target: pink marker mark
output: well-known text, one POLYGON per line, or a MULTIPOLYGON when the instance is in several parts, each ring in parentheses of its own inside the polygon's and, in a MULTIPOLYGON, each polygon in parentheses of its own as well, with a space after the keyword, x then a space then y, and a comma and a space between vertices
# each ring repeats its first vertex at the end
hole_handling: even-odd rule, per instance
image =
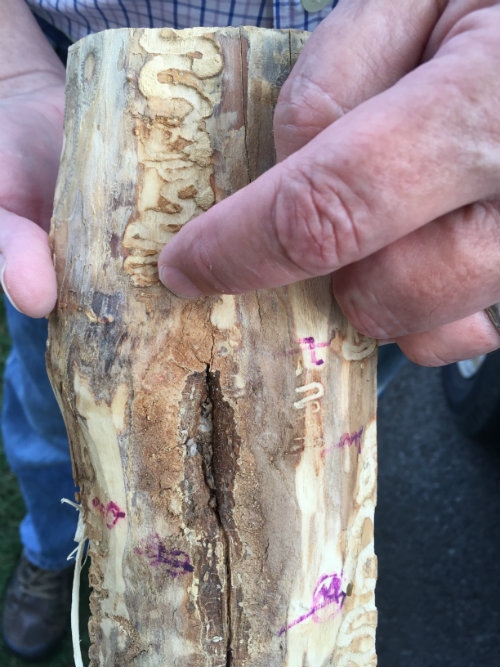
POLYGON ((306 337, 304 338, 299 338, 298 342, 301 346, 304 345, 310 350, 311 363, 313 363, 318 366, 324 363, 324 359, 318 359, 316 355, 316 349, 321 348, 328 347, 332 341, 324 342, 316 342, 314 337, 306 337))
POLYGON ((329 617, 334 617, 342 608, 347 594, 341 590, 342 583, 341 578, 337 574, 323 575, 318 582, 313 593, 312 605, 309 611, 293 621, 287 626, 283 626, 278 633, 279 637, 287 630, 312 617, 315 622, 321 622, 321 619, 316 615, 318 611, 328 606, 335 605, 333 612, 329 617))
POLYGON ((329 447, 323 449, 320 454, 323 459, 328 453, 335 449, 340 449, 344 447, 350 447, 356 445, 358 450, 358 454, 361 453, 361 440, 364 429, 364 427, 360 427, 362 428, 357 432, 350 434, 346 432, 341 437, 338 443, 329 447))
POLYGON ((165 543, 158 534, 149 536, 146 540, 141 540, 141 547, 136 547, 134 550, 136 554, 145 556, 149 561, 151 566, 157 566, 162 565, 165 570, 171 577, 175 578, 186 573, 195 571, 187 553, 177 549, 169 549, 165 543))
POLYGON ((116 524, 120 518, 125 518, 126 515, 115 502, 111 501, 106 505, 100 501, 99 497, 94 497, 92 501, 93 507, 102 514, 105 519, 107 528, 112 529, 116 524))

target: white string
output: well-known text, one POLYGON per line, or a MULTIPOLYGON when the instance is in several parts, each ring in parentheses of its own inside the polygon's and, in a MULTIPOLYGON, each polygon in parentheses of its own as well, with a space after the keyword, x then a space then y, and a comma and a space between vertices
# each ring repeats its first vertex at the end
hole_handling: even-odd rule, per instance
POLYGON ((83 519, 82 506, 70 500, 63 498, 61 502, 73 506, 79 513, 77 528, 75 534, 74 540, 78 543, 76 548, 68 555, 67 560, 75 559, 75 565, 72 590, 71 617, 71 629, 75 667, 84 667, 81 651, 79 631, 79 600, 81 572, 84 562, 82 565, 82 557, 87 539, 85 531, 85 525, 83 519))

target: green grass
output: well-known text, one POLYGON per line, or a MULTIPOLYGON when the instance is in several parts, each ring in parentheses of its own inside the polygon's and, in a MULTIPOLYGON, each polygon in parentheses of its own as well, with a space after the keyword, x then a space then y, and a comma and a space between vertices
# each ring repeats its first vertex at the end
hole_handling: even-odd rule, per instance
MULTIPOLYGON (((25 513, 24 503, 20 494, 16 478, 10 470, 6 461, 2 444, 0 440, 0 524, 2 532, 2 538, 0 542, 0 595, 2 603, 6 587, 21 551, 21 546, 19 536, 19 524, 25 513)), ((0 667, 70 667, 74 665, 72 648, 68 620, 68 632, 60 648, 48 659, 36 662, 24 661, 10 652, 1 640, 0 643, 0 667)), ((80 608, 82 647, 82 653, 84 657, 84 663, 87 664, 88 634, 86 630, 88 615, 88 599, 89 591, 87 581, 87 567, 82 574, 82 586, 80 596, 80 608)), ((5 320, 5 314, 3 300, 0 296, 0 377, 3 377, 4 366, 10 347, 10 340, 5 320)), ((0 404, 2 397, 0 392, 0 404)))

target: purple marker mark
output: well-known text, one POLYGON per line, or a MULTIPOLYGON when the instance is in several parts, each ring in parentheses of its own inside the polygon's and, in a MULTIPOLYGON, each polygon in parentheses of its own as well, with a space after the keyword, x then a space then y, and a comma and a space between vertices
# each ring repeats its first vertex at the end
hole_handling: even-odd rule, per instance
POLYGON ((159 535, 155 534, 150 536, 145 540, 141 540, 141 547, 136 547, 134 551, 140 555, 144 555, 149 561, 152 566, 162 565, 167 572, 174 578, 189 572, 193 572, 194 568, 187 553, 177 549, 168 549, 166 545, 159 535))
POLYGON ((293 621, 287 626, 283 626, 278 633, 279 636, 296 625, 312 617, 315 622, 322 621, 316 615, 319 610, 332 605, 337 605, 330 617, 334 616, 342 609, 346 595, 341 589, 342 582, 340 577, 336 574, 323 575, 318 582, 313 593, 312 605, 309 611, 293 621))
POLYGON ((297 342, 300 344, 301 348, 297 348, 285 351, 286 352, 281 353, 287 356, 298 354, 304 346, 310 351, 311 364, 312 363, 319 366, 325 363, 323 359, 319 359, 316 355, 316 349, 321 348, 329 347, 335 335, 331 335, 333 336, 326 342, 316 342, 314 337, 309 337, 299 338, 297 342))
POLYGON ((93 507, 102 514, 105 519, 107 528, 112 529, 116 524, 120 518, 124 518, 126 515, 115 502, 111 501, 106 505, 100 501, 99 497, 94 497, 92 501, 93 507))
POLYGON ((323 364, 325 360, 316 358, 316 349, 321 348, 328 347, 332 341, 324 342, 316 342, 314 337, 306 337, 304 338, 299 338, 298 342, 301 346, 306 345, 310 351, 311 362, 318 366, 323 364))
POLYGON ((323 459, 328 453, 335 449, 340 449, 344 447, 351 447, 352 445, 356 445, 358 450, 358 455, 361 451, 361 438, 365 427, 361 427, 359 431, 351 434, 347 433, 344 433, 337 444, 323 449, 320 454, 323 459))

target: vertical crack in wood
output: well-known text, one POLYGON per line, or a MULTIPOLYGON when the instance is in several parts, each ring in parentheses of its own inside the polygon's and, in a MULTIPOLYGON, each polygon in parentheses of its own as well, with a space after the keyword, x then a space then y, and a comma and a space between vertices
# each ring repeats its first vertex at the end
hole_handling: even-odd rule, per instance
POLYGON ((241 28, 239 28, 240 54, 241 89, 242 99, 243 124, 244 134, 244 143, 248 182, 251 180, 250 163, 248 145, 247 118, 248 115, 247 110, 247 89, 245 85, 244 64, 246 56, 243 52, 243 41, 241 28))
POLYGON ((224 457, 224 453, 218 451, 220 444, 217 425, 220 419, 217 411, 221 404, 220 397, 220 387, 217 375, 210 371, 210 365, 206 364, 205 378, 207 394, 205 401, 201 404, 202 418, 211 422, 211 438, 207 446, 202 447, 201 454, 203 477, 210 494, 209 505, 213 512, 223 540, 224 558, 227 585, 226 604, 226 621, 227 625, 226 642, 226 660, 225 667, 231 667, 232 661, 232 625, 231 620, 232 586, 230 551, 230 544, 224 518, 224 512, 221 501, 221 489, 219 485, 219 479, 224 477, 224 472, 218 469, 218 465, 224 457))

